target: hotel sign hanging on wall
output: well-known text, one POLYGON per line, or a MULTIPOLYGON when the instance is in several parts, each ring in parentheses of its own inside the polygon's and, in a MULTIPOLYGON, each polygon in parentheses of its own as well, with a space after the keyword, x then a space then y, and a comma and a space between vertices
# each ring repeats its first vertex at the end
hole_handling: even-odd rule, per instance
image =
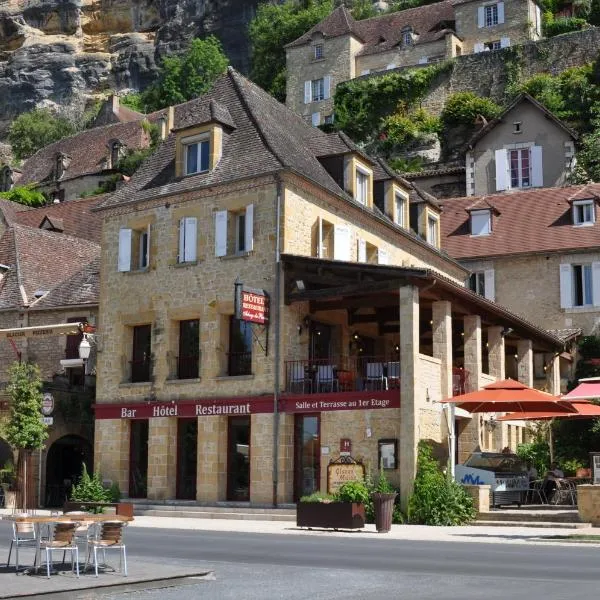
POLYGON ((269 295, 265 290, 246 287, 238 280, 234 283, 235 289, 235 317, 241 320, 262 325, 267 325, 269 321, 269 295))

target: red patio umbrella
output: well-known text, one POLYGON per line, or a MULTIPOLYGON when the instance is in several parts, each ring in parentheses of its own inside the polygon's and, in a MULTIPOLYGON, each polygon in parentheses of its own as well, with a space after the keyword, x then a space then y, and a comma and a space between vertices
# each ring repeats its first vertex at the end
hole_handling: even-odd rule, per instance
POLYGON ((561 398, 564 400, 572 401, 577 400, 579 401, 600 398, 600 377, 593 377, 591 378, 585 378, 579 379, 579 385, 561 398))
POLYGON ((452 404, 471 413, 492 412, 518 412, 522 413, 532 411, 539 412, 572 413, 576 411, 570 402, 563 400, 559 397, 543 392, 511 379, 506 379, 486 385, 480 390, 445 399, 441 402, 452 404))

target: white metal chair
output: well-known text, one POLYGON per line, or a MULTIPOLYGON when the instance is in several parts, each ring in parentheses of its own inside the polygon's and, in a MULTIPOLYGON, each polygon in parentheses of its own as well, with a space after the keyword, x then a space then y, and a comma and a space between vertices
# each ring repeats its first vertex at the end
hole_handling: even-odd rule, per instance
POLYGON ((548 504, 548 499, 545 492, 545 479, 539 479, 530 482, 529 487, 525 494, 525 504, 536 504, 536 498, 541 505, 548 504))
POLYGON ((6 566, 9 567, 13 546, 15 546, 15 571, 18 572, 19 568, 19 547, 31 547, 36 548, 37 544, 36 529, 33 523, 28 521, 12 522, 13 536, 11 540, 8 558, 6 566))
MULTIPOLYGON (((94 527, 95 523, 88 521, 81 521, 75 530, 74 537, 75 541, 78 545, 81 543, 86 543, 86 552, 91 536, 95 535, 94 527)), ((86 515, 85 511, 70 511, 63 513, 67 516, 76 518, 77 516, 86 515)), ((63 563, 66 556, 66 549, 63 555, 63 563)))
POLYGON ((339 382, 334 373, 334 369, 332 365, 318 365, 317 370, 317 390, 320 391, 323 387, 328 388, 333 392, 336 388, 339 392, 339 382))
POLYGON ((124 529, 127 523, 119 521, 108 521, 101 524, 98 530, 95 538, 90 539, 88 548, 84 570, 86 570, 90 560, 92 551, 96 577, 98 577, 98 549, 102 550, 104 563, 106 563, 106 549, 120 550, 120 569, 126 577, 128 575, 127 566, 126 547, 124 543, 124 529))
POLYGON ((50 579, 52 559, 52 551, 56 550, 71 551, 71 568, 73 573, 76 570, 77 577, 79 578, 79 553, 77 544, 75 538, 75 532, 80 523, 73 522, 56 522, 53 526, 48 540, 41 540, 39 544, 40 550, 45 550, 46 556, 47 577, 50 579))
POLYGON ((302 389, 302 393, 305 393, 306 386, 308 386, 310 392, 312 392, 312 379, 307 375, 304 364, 300 363, 292 363, 289 373, 288 387, 290 392, 297 390, 300 386, 302 389))
POLYGON ((383 363, 377 362, 372 363, 367 363, 366 368, 366 387, 374 386, 374 389, 388 389, 388 379, 384 375, 384 370, 383 363))

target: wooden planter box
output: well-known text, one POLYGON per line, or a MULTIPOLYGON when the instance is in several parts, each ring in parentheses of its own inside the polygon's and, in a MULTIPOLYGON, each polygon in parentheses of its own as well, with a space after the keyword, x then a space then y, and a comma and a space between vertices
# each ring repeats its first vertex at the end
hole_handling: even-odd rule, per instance
POLYGON ((364 528, 365 524, 365 509, 363 504, 344 502, 320 503, 307 503, 301 502, 297 504, 297 527, 344 529, 351 529, 364 528))

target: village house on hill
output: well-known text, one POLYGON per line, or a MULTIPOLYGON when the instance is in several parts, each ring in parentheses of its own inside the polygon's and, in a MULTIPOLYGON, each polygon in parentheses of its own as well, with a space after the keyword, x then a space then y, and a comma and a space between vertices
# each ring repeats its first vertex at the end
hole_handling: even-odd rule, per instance
POLYGON ((541 5, 534 0, 507 0, 496 2, 483 2, 479 0, 447 0, 444 1, 357 21, 346 7, 342 5, 296 40, 286 46, 287 80, 286 105, 315 126, 334 121, 333 98, 335 88, 339 83, 375 72, 404 67, 431 64, 461 55, 494 50, 542 38, 541 5))

